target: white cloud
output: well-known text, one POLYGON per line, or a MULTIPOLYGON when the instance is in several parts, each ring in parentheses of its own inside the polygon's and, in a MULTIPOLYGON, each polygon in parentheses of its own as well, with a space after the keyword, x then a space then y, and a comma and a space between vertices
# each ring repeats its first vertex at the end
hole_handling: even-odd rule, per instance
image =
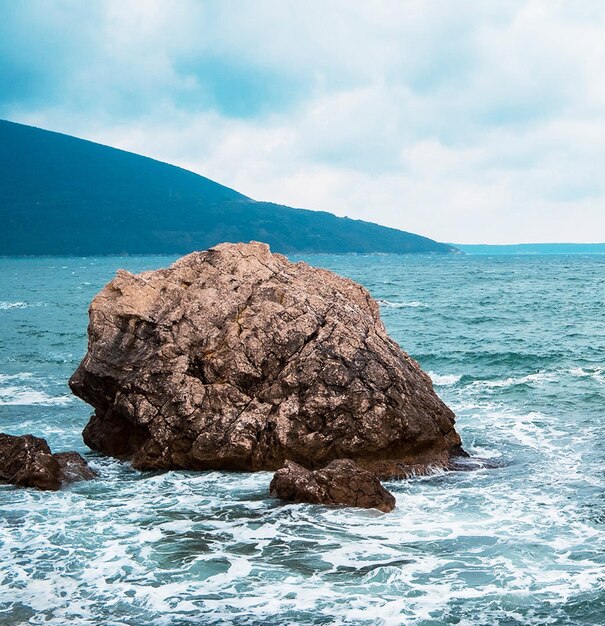
MULTIPOLYGON (((493 0, 344 2, 188 2, 110 0, 96 5, 96 28, 91 30, 91 14, 65 17, 70 2, 38 4, 36 14, 20 18, 22 24, 49 22, 54 30, 44 36, 47 43, 78 30, 92 33, 80 60, 50 59, 60 83, 53 98, 14 99, 4 104, 3 116, 107 143, 187 167, 256 198, 368 219, 443 240, 460 242, 581 241, 605 240, 605 198, 600 165, 605 159, 605 48, 602 35, 605 24, 605 6, 595 1, 520 0, 504 3, 493 0)), ((38 57, 20 59, 23 65, 45 65, 38 57)), ((61 48, 74 54, 69 41, 61 48)), ((73 40, 84 47, 80 34, 73 40)))

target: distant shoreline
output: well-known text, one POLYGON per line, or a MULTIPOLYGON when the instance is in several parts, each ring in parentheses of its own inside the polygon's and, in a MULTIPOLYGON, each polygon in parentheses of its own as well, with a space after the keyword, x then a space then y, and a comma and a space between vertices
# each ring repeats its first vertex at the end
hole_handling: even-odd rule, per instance
POLYGON ((504 255, 527 254, 605 254, 605 243, 538 243, 534 244, 451 244, 466 254, 500 254, 504 255))
MULTIPOLYGON (((493 255, 513 256, 564 255, 605 255, 605 243, 601 244, 512 244, 508 245, 474 244, 447 244, 456 246, 460 252, 456 254, 446 255, 427 252, 340 252, 296 251, 281 253, 288 257, 327 256, 394 256, 417 257, 433 257, 448 258, 466 256, 493 255)), ((171 259, 177 259, 196 250, 182 252, 164 252, 116 253, 48 254, 0 254, 0 259, 39 259, 43 258, 54 259, 68 259, 79 258, 84 259, 99 258, 129 258, 152 257, 171 259)))

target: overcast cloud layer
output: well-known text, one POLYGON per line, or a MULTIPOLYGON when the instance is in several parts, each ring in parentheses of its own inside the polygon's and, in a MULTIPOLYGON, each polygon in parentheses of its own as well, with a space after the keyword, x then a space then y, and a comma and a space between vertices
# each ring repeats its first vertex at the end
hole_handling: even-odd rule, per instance
POLYGON ((290 1, 98 0, 0 0, 0 117, 76 135, 174 163, 210 177, 252 197, 374 221, 449 242, 484 242, 605 241, 605 4, 600 0, 496 0, 290 1))

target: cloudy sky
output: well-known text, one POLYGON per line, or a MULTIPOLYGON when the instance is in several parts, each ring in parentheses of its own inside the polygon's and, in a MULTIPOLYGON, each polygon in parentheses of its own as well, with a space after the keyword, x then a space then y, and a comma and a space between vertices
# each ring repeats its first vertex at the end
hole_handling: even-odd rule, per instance
POLYGON ((256 198, 370 220, 454 243, 494 242, 605 241, 605 3, 600 0, 304 0, 0 0, 0 118, 31 124, 112 145, 186 167, 256 198))

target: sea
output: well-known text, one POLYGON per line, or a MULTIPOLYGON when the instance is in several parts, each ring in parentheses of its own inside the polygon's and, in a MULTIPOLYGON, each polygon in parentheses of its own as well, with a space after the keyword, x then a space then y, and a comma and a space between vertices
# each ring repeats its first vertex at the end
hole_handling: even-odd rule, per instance
POLYGON ((572 626, 605 624, 605 255, 497 255, 407 256, 371 254, 293 257, 362 282, 380 303, 383 320, 391 336, 429 372, 437 392, 454 411, 465 449, 482 463, 473 471, 452 471, 385 483, 398 502, 393 512, 282 503, 269 497, 270 473, 186 472, 141 473, 126 463, 89 451, 80 437, 92 409, 71 395, 66 382, 87 350, 87 304, 120 267, 134 272, 166 266, 175 259, 166 256, 85 258, 0 258, 0 431, 45 437, 54 451, 78 450, 100 474, 97 480, 74 484, 57 493, 0 486, 0 625, 202 626, 216 624, 259 625, 572 626))

